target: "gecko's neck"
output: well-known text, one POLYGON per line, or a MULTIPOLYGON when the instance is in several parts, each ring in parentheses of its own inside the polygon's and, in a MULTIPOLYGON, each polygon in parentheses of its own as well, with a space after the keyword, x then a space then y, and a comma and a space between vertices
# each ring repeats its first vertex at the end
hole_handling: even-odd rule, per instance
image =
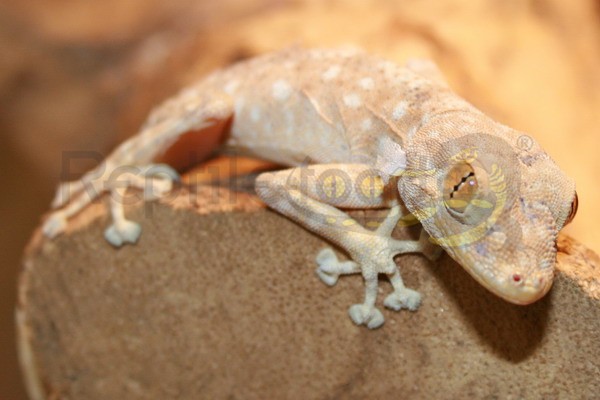
POLYGON ((487 118, 482 112, 447 88, 436 86, 421 87, 415 90, 407 90, 403 100, 406 104, 410 104, 410 109, 399 121, 400 129, 406 132, 406 145, 410 145, 415 135, 424 130, 428 130, 436 125, 443 124, 447 121, 452 119, 458 114, 468 115, 469 119, 474 118, 487 118))

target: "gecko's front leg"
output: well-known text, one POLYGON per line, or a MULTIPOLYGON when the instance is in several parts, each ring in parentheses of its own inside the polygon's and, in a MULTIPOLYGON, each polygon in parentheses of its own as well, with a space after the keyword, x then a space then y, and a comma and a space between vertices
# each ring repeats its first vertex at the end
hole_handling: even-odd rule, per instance
POLYGON ((362 165, 316 165, 260 175, 257 181, 257 191, 260 197, 273 208, 341 247, 350 255, 351 261, 339 261, 331 249, 326 249, 317 254, 317 274, 327 285, 334 285, 340 274, 362 273, 366 285, 364 302, 350 307, 349 312, 351 319, 357 324, 363 324, 370 328, 378 328, 384 321, 383 314, 375 307, 379 274, 386 274, 393 284, 394 292, 386 300, 384 304, 391 309, 397 310, 404 308, 411 310, 417 309, 420 303, 420 294, 404 286, 393 258, 398 254, 412 252, 423 252, 426 248, 424 240, 414 241, 402 241, 391 238, 391 234, 398 221, 402 217, 396 198, 389 196, 389 192, 381 190, 368 196, 361 192, 362 185, 359 179, 368 180, 377 178, 375 171, 369 176, 370 167, 362 165), (394 204, 387 217, 376 230, 372 231, 364 228, 348 215, 337 208, 365 208, 388 207, 394 204), (330 171, 343 171, 344 179, 339 179, 330 171))

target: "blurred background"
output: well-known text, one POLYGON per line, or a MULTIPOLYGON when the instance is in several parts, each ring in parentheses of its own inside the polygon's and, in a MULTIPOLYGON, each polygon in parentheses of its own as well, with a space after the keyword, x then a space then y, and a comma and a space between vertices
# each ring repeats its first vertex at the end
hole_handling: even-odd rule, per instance
MULTIPOLYGON (((321 1, 299 0, 106 0, 99 2, 76 0, 0 0, 0 257, 0 399, 24 399, 15 352, 13 313, 21 254, 31 234, 46 211, 59 178, 65 151, 94 151, 105 155, 115 144, 136 131, 153 105, 215 68, 258 54, 293 44, 325 47, 352 43, 400 63, 410 57, 428 57, 437 61, 454 90, 497 120, 534 136, 568 174, 577 181, 580 204, 578 217, 565 231, 599 252, 600 190, 596 183, 600 167, 598 127, 600 123, 600 2, 596 0, 473 0, 321 1)), ((72 161, 72 171, 81 172, 95 164, 92 159, 81 159, 72 161)))

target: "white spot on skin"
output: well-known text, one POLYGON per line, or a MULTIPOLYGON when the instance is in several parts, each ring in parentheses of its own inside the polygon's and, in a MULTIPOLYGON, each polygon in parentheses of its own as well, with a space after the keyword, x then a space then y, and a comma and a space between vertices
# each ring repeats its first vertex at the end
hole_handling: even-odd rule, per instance
POLYGON ((332 80, 338 76, 342 68, 338 65, 334 65, 330 67, 322 74, 323 81, 327 81, 332 80))
POLYGON ((258 106, 254 106, 251 110, 250 115, 252 121, 256 122, 260 120, 261 114, 260 108, 258 106))
POLYGON ((432 132, 429 132, 428 136, 431 138, 438 138, 440 136, 439 132, 435 131, 430 131, 432 132))
POLYGON ((400 101, 394 108, 392 112, 392 116, 393 120, 398 120, 402 118, 406 113, 408 104, 404 101, 400 101))
POLYGON ((234 105, 234 113, 236 114, 240 114, 243 109, 245 105, 245 98, 241 97, 240 97, 236 99, 234 105))
POLYGON ((417 131, 417 127, 418 126, 414 125, 409 130, 407 134, 408 139, 411 140, 416 132, 417 131))
POLYGON ((225 85, 224 90, 226 94, 232 95, 236 91, 239 86, 240 82, 237 80, 233 80, 235 81, 231 81, 225 85))
POLYGON ((507 239, 507 237, 505 233, 498 231, 490 234, 490 239, 497 248, 501 248, 503 246, 507 239))
POLYGON ((371 119, 369 118, 365 118, 361 123, 361 128, 363 131, 367 131, 371 129, 373 125, 373 123, 371 119))
POLYGON ((272 94, 274 98, 281 101, 286 100, 290 96, 292 92, 292 88, 288 82, 284 80, 278 80, 273 83, 272 90, 272 94))
POLYGON ((393 76, 396 72, 398 67, 397 65, 390 61, 384 61, 379 64, 379 68, 388 76, 393 76))
POLYGON ((359 86, 363 89, 366 90, 372 90, 374 87, 375 86, 374 81, 373 79, 369 77, 364 77, 366 78, 362 78, 359 82, 359 86))
POLYGON ((360 97, 356 94, 355 93, 351 93, 349 94, 344 96, 343 99, 344 104, 348 107, 353 109, 356 108, 360 107, 362 105, 362 101, 360 97))

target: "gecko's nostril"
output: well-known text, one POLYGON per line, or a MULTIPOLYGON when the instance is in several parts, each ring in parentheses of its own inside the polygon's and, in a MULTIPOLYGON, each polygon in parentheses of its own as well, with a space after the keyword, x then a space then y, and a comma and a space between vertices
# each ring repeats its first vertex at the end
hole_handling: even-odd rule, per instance
POLYGON ((514 283, 518 283, 517 284, 522 282, 522 276, 519 274, 516 273, 512 275, 512 279, 514 283))

